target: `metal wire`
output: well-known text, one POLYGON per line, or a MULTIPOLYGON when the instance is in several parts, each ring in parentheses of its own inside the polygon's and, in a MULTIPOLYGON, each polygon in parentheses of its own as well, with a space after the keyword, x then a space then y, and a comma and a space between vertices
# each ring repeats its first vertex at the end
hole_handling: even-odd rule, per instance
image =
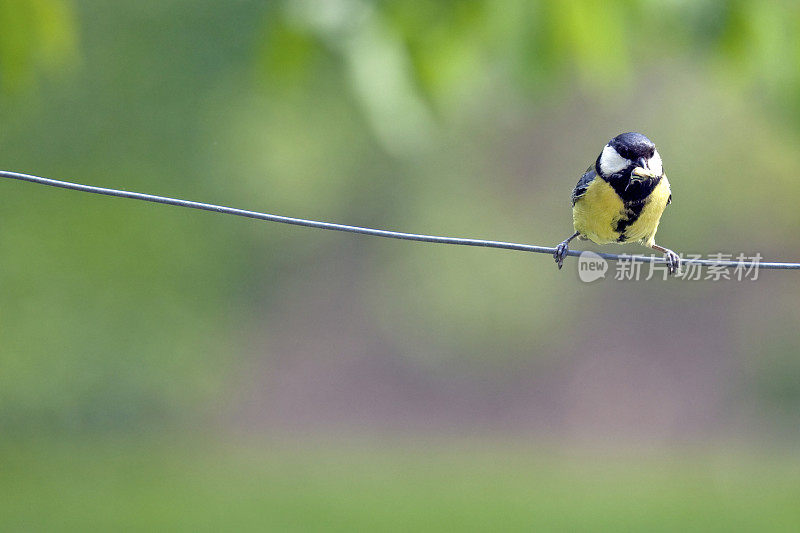
MULTIPOLYGON (((103 188, 8 171, 0 171, 0 177, 78 191, 176 206, 215 212, 273 222, 389 238, 444 244, 493 248, 548 254, 552 255, 556 248, 509 242, 417 234, 369 228, 276 215, 204 203, 128 191, 103 188)), ((770 269, 800 269, 800 263, 770 262, 748 262, 702 259, 683 259, 681 264, 707 266, 770 269)), ((666 263, 665 259, 651 256, 596 253, 603 259, 615 261, 636 261, 656 263, 666 263)), ((579 256, 582 251, 568 250, 568 256, 579 256)))

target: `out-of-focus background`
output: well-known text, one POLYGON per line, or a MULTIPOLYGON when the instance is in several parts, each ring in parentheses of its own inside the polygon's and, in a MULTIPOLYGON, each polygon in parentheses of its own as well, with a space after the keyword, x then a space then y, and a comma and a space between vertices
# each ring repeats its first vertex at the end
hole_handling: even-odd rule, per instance
MULTIPOLYGON (((560 272, 545 255, 420 244, 305 229, 4 181, 0 187, 0 522, 2 530, 414 530, 796 530, 800 525, 800 279, 794 271, 761 271, 756 281, 614 281, 580 282, 572 257, 560 272)), ((189 1, 9 0, 0 3, 0 165, 7 170, 308 218, 405 231, 554 245, 572 233, 569 194, 578 178, 612 136, 641 130, 657 143, 673 186, 673 201, 662 221, 658 242, 683 253, 759 254, 771 260, 800 260, 800 7, 794 2, 643 0, 436 1, 398 0, 189 1)))

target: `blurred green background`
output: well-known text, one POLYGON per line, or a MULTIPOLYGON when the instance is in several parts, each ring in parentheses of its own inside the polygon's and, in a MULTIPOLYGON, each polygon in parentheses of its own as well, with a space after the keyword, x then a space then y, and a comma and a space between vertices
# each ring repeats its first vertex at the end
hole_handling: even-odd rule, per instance
MULTIPOLYGON (((0 525, 3 530, 459 531, 548 530, 797 530, 800 526, 800 290, 795 272, 762 270, 757 281, 579 281, 573 258, 558 272, 549 256, 393 241, 304 229, 5 181, 0 184, 0 525)), ((659 243, 685 253, 758 253, 770 260, 799 260, 800 6, 795 2, 653 0, 425 1, 296 0, 287 2, 3 0, 0 4, 0 147, 6 170, 301 217, 405 231, 554 245, 572 233, 569 193, 609 138, 623 131, 642 131, 659 145, 675 197, 659 230, 659 243)))

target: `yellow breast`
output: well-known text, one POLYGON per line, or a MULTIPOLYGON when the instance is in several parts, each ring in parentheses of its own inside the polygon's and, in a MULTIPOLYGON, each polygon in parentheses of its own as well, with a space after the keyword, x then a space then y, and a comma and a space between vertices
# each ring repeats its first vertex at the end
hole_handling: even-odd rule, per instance
MULTIPOLYGON (((584 194, 576 202, 573 208, 573 218, 575 230, 597 244, 617 243, 621 233, 616 230, 619 222, 628 218, 623 202, 611 186, 604 179, 596 178, 589 186, 584 194)), ((670 185, 665 175, 649 196, 638 218, 625 229, 626 242, 640 242, 647 246, 652 245, 661 216, 667 204, 670 194, 670 185)))

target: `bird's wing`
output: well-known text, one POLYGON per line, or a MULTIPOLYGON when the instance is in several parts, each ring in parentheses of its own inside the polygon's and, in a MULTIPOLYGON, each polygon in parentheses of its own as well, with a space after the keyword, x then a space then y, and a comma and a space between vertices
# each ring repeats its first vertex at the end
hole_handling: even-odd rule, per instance
POLYGON ((584 195, 588 188, 590 183, 594 180, 597 175, 594 166, 590 166, 580 179, 574 189, 572 193, 572 205, 574 206, 577 200, 584 195))

